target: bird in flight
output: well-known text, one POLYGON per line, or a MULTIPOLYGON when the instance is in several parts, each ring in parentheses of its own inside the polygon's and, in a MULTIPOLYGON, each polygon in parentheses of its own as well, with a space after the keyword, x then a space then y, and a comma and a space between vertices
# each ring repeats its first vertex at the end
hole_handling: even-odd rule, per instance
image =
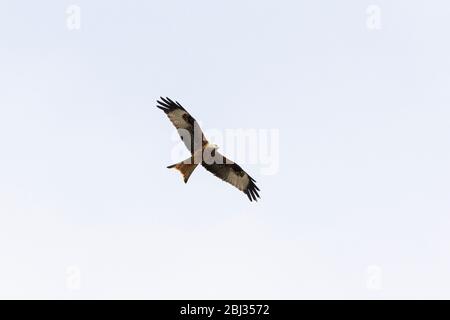
POLYGON ((182 140, 187 148, 191 153, 191 157, 183 161, 166 168, 178 170, 182 175, 185 183, 187 183, 191 174, 200 163, 205 169, 224 181, 229 183, 246 194, 250 201, 256 201, 260 197, 258 191, 260 191, 256 185, 256 181, 237 164, 223 156, 217 151, 218 146, 208 142, 196 120, 187 112, 181 104, 168 98, 161 98, 157 102, 157 108, 163 110, 177 130, 182 140))

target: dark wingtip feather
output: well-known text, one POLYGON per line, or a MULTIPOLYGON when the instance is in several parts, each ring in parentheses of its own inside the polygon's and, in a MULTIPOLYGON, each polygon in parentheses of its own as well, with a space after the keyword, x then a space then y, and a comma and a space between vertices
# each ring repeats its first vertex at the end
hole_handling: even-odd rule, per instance
POLYGON ((250 189, 250 193, 253 199, 253 200, 257 201, 256 195, 255 194, 254 189, 250 189))
POLYGON ((167 98, 161 97, 159 98, 164 102, 168 104, 170 104, 170 99, 166 97, 167 98))
POLYGON ((186 111, 182 105, 177 101, 175 101, 176 105, 183 110, 185 110, 186 111))
POLYGON ((260 191, 258 187, 256 186, 254 182, 250 182, 246 190, 246 194, 247 193, 254 199, 252 200, 258 201, 258 198, 260 198, 259 192, 257 191, 260 191))
POLYGON ((157 100, 157 104, 156 107, 164 111, 164 112, 168 112, 170 110, 170 106, 159 100, 157 100))
POLYGON ((156 107, 165 112, 169 111, 168 110, 168 109, 165 108, 158 105, 156 107))
POLYGON ((161 96, 159 100, 157 100, 157 107, 167 113, 172 111, 176 109, 181 109, 185 111, 187 111, 177 102, 172 101, 170 98, 166 97, 167 98, 162 97, 161 96))

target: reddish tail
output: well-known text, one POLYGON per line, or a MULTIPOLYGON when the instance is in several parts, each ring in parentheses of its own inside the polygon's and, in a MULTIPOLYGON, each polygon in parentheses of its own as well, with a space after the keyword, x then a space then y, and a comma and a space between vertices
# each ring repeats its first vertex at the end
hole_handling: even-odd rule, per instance
POLYGON ((197 166, 199 164, 195 164, 192 158, 193 157, 190 158, 185 160, 181 162, 167 167, 168 169, 172 169, 172 168, 177 170, 182 174, 184 182, 187 183, 189 179, 189 178, 197 166))

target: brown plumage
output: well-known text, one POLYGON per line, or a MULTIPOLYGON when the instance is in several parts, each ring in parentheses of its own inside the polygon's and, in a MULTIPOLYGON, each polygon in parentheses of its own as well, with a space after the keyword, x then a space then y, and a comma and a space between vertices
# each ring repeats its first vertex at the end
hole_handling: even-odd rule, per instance
POLYGON ((177 102, 170 99, 161 97, 157 102, 157 107, 165 112, 168 117, 177 130, 185 145, 191 153, 191 157, 179 163, 169 166, 168 168, 173 168, 177 170, 182 174, 184 182, 187 183, 193 171, 200 164, 207 170, 222 180, 229 183, 246 194, 250 201, 256 201, 260 197, 258 192, 259 188, 255 185, 256 181, 238 165, 220 154, 217 150, 217 146, 209 144, 196 120, 177 102))

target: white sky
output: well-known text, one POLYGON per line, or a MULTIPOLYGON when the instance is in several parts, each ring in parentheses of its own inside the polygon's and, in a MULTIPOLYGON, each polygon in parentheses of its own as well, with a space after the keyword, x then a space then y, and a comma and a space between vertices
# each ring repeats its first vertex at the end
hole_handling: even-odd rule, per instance
POLYGON ((448 1, 205 1, 0 1, 0 298, 285 298, 450 298, 450 89, 450 46, 448 40, 450 9, 448 1), (245 196, 200 168, 195 171, 188 185, 165 167, 172 163, 173 129, 161 111, 155 108, 155 99, 162 95, 179 100, 206 129, 278 129, 280 134, 280 172, 269 176, 261 175, 261 165, 243 165, 258 181, 263 201, 251 204, 245 196), (81 7, 81 30, 67 30, 65 8, 75 3, 81 7), (381 8, 381 30, 367 29, 367 6, 374 4, 381 8))

